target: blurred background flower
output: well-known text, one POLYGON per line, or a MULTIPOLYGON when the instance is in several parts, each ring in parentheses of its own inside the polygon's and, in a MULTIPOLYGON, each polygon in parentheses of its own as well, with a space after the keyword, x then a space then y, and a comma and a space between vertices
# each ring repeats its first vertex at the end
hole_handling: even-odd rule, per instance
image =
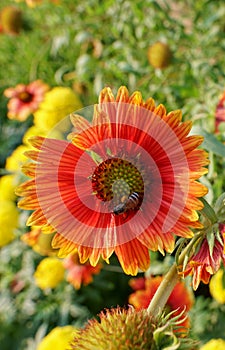
POLYGON ((49 86, 40 80, 36 80, 27 85, 21 84, 18 85, 14 88, 9 88, 4 91, 5 96, 10 99, 7 106, 8 107, 8 111, 7 115, 9 119, 16 119, 20 121, 26 120, 29 115, 37 110, 40 104, 44 97, 44 94, 49 90, 49 86))
POLYGON ((216 107, 215 118, 215 123, 216 131, 218 132, 220 130, 224 132, 225 128, 225 90, 222 95, 221 95, 218 103, 216 107))
POLYGON ((45 94, 45 97, 38 110, 34 114, 34 125, 38 128, 45 131, 50 131, 55 125, 74 111, 81 109, 82 107, 81 101, 71 88, 65 87, 55 87, 45 94))
POLYGON ((66 350, 70 348, 70 343, 73 339, 76 332, 76 328, 72 326, 68 325, 68 326, 54 328, 51 332, 44 337, 38 345, 37 350, 66 350))
POLYGON ((211 340, 201 347, 200 346, 200 350, 224 350, 225 348, 225 340, 221 339, 213 339, 211 340))
POLYGON ((81 264, 79 260, 79 257, 77 253, 75 253, 65 258, 63 264, 65 268, 67 271, 67 278, 66 276, 67 281, 73 285, 75 289, 79 289, 83 283, 84 286, 87 285, 93 281, 93 275, 98 274, 99 274, 100 271, 102 266, 101 263, 98 264, 94 267, 92 266, 88 263, 81 264))
MULTIPOLYGON (((150 302, 158 288, 163 278, 162 276, 154 276, 156 277, 131 279, 130 281, 130 285, 135 292, 130 295, 128 300, 130 304, 134 306, 138 310, 143 309, 141 308, 147 309, 150 302)), ((182 314, 181 319, 186 315, 186 319, 180 324, 180 326, 186 328, 190 327, 189 319, 187 315, 188 312, 192 307, 194 303, 194 298, 193 294, 191 290, 187 288, 183 282, 178 282, 175 286, 166 304, 166 312, 169 313, 174 310, 173 316, 179 315, 180 311, 185 311, 185 314, 182 314)))
POLYGON ((42 260, 37 267, 35 272, 34 274, 35 282, 38 287, 42 289, 55 288, 64 278, 65 269, 64 269, 62 261, 57 258, 51 257, 47 257, 42 260))
POLYGON ((170 48, 169 45, 163 42, 156 42, 148 48, 148 59, 150 64, 155 68, 162 69, 168 67, 171 62, 172 57, 172 53, 170 48))
POLYGON ((15 232, 17 227, 18 227, 19 213, 15 203, 13 201, 7 200, 0 200, 0 247, 2 247, 6 245, 16 238, 15 232))
POLYGON ((222 268, 218 270, 217 273, 212 276, 209 285, 210 292, 212 296, 212 297, 220 303, 225 304, 225 293, 224 272, 224 268, 223 270, 222 268))
POLYGON ((30 246, 35 251, 41 255, 46 256, 53 256, 57 255, 58 251, 58 250, 53 248, 51 243, 55 234, 56 233, 51 233, 47 234, 43 233, 41 229, 38 227, 32 227, 32 231, 25 233, 21 236, 21 240, 30 246))
POLYGON ((18 7, 14 6, 7 6, 3 8, 2 8, 0 12, 0 25, 3 33, 5 33, 15 35, 19 34, 22 28, 23 24, 22 16, 22 12, 18 7))

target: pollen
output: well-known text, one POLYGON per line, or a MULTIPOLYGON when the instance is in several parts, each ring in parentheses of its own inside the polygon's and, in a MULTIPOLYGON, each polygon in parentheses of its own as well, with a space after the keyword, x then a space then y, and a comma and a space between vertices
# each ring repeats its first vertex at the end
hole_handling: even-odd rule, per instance
POLYGON ((109 201, 113 200, 114 203, 117 204, 124 201, 125 198, 128 198, 131 193, 136 192, 140 193, 144 193, 144 183, 142 175, 140 169, 129 161, 124 159, 118 158, 109 158, 98 165, 94 171, 93 175, 91 176, 93 192, 97 198, 103 201, 109 201))

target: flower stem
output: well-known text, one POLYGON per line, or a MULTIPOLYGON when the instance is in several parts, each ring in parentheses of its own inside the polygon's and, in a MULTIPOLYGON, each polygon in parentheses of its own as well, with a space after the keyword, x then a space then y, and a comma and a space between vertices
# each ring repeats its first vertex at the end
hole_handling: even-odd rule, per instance
MULTIPOLYGON (((149 305, 147 310, 150 315, 151 312, 151 315, 156 316, 162 311, 169 297, 180 277, 178 274, 177 268, 177 264, 175 263, 174 263, 164 277, 161 283, 153 297, 149 305)), ((186 254, 189 249, 190 245, 192 245, 192 239, 187 246, 185 248, 181 254, 179 258, 179 265, 183 263, 186 254)))

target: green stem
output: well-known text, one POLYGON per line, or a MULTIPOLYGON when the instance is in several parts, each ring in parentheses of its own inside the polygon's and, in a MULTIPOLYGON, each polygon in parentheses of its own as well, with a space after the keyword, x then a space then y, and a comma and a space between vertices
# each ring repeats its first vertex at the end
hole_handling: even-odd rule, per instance
MULTIPOLYGON (((179 280, 180 277, 179 277, 177 269, 177 265, 178 264, 174 263, 164 277, 161 283, 153 297, 149 305, 147 310, 150 315, 151 312, 151 315, 156 316, 162 311, 169 297, 175 286, 179 280)), ((189 248, 192 243, 192 239, 187 246, 185 248, 181 254, 179 260, 179 265, 183 263, 186 254, 189 248)))

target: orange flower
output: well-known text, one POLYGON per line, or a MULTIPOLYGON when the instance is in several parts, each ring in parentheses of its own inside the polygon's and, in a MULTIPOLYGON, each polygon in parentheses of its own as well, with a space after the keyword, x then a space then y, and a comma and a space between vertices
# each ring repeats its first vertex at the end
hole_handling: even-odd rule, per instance
POLYGON ((28 245, 32 247, 33 250, 41 255, 46 256, 53 256, 57 255, 58 250, 52 248, 51 243, 53 239, 55 233, 45 234, 42 232, 41 228, 38 227, 34 228, 29 232, 25 233, 21 236, 21 240, 28 245))
POLYGON ((201 281, 206 284, 208 284, 210 279, 212 275, 216 273, 219 269, 222 261, 225 266, 225 262, 224 243, 223 245, 220 243, 224 242, 225 229, 225 225, 220 224, 219 227, 221 235, 220 241, 215 237, 214 246, 211 253, 207 238, 204 238, 198 251, 190 260, 184 272, 180 273, 186 277, 188 275, 193 275, 192 283, 194 291, 197 289, 201 281))
POLYGON ((181 122, 181 110, 168 113, 163 105, 156 107, 152 98, 144 102, 140 93, 135 91, 130 97, 126 87, 120 87, 116 99, 109 88, 102 89, 98 104, 94 106, 92 124, 79 115, 72 114, 71 119, 75 129, 69 136, 72 142, 38 137, 33 137, 30 141, 36 150, 29 151, 25 154, 36 162, 24 167, 24 173, 33 178, 18 188, 17 194, 24 197, 19 203, 19 207, 34 211, 26 224, 44 227, 45 231, 58 232, 54 237, 53 246, 60 249, 60 256, 65 256, 77 250, 81 264, 89 259, 91 265, 96 266, 100 258, 108 262, 111 255, 115 252, 126 274, 136 275, 139 269, 144 271, 150 266, 149 251, 171 252, 174 247, 174 235, 185 237, 193 237, 192 228, 203 227, 198 221, 197 211, 204 206, 198 198, 206 194, 207 189, 196 180, 208 171, 203 167, 208 163, 206 151, 196 149, 204 139, 199 136, 188 136, 191 129, 191 122, 181 122))
POLYGON ((20 84, 13 88, 9 88, 4 91, 5 96, 10 99, 8 103, 8 115, 7 113, 9 119, 14 119, 22 121, 26 120, 29 115, 38 109, 40 102, 43 100, 45 92, 49 90, 49 86, 40 80, 37 80, 27 85, 20 84))
POLYGON ((78 254, 76 253, 71 255, 64 260, 64 266, 68 271, 67 277, 67 281, 71 283, 74 287, 76 289, 80 289, 81 285, 82 284, 87 285, 93 281, 93 277, 92 276, 99 273, 101 269, 101 264, 98 264, 94 267, 89 264, 90 263, 80 264, 78 254))
MULTIPOLYGON (((143 278, 131 279, 130 284, 132 289, 136 291, 129 296, 129 303, 133 305, 137 310, 143 309, 147 309, 149 304, 158 288, 162 280, 163 276, 152 277, 147 279, 143 278), (143 288, 139 289, 138 288, 141 284, 145 284, 143 288)), ((185 307, 186 313, 190 310, 193 305, 193 296, 189 290, 188 290, 183 282, 178 282, 174 288, 170 296, 167 301, 166 306, 165 306, 168 313, 174 310, 178 310, 172 315, 174 316, 178 315, 185 307)), ((189 325, 189 321, 188 317, 179 325, 187 328, 189 325)), ((182 314, 182 319, 184 316, 182 314)))

